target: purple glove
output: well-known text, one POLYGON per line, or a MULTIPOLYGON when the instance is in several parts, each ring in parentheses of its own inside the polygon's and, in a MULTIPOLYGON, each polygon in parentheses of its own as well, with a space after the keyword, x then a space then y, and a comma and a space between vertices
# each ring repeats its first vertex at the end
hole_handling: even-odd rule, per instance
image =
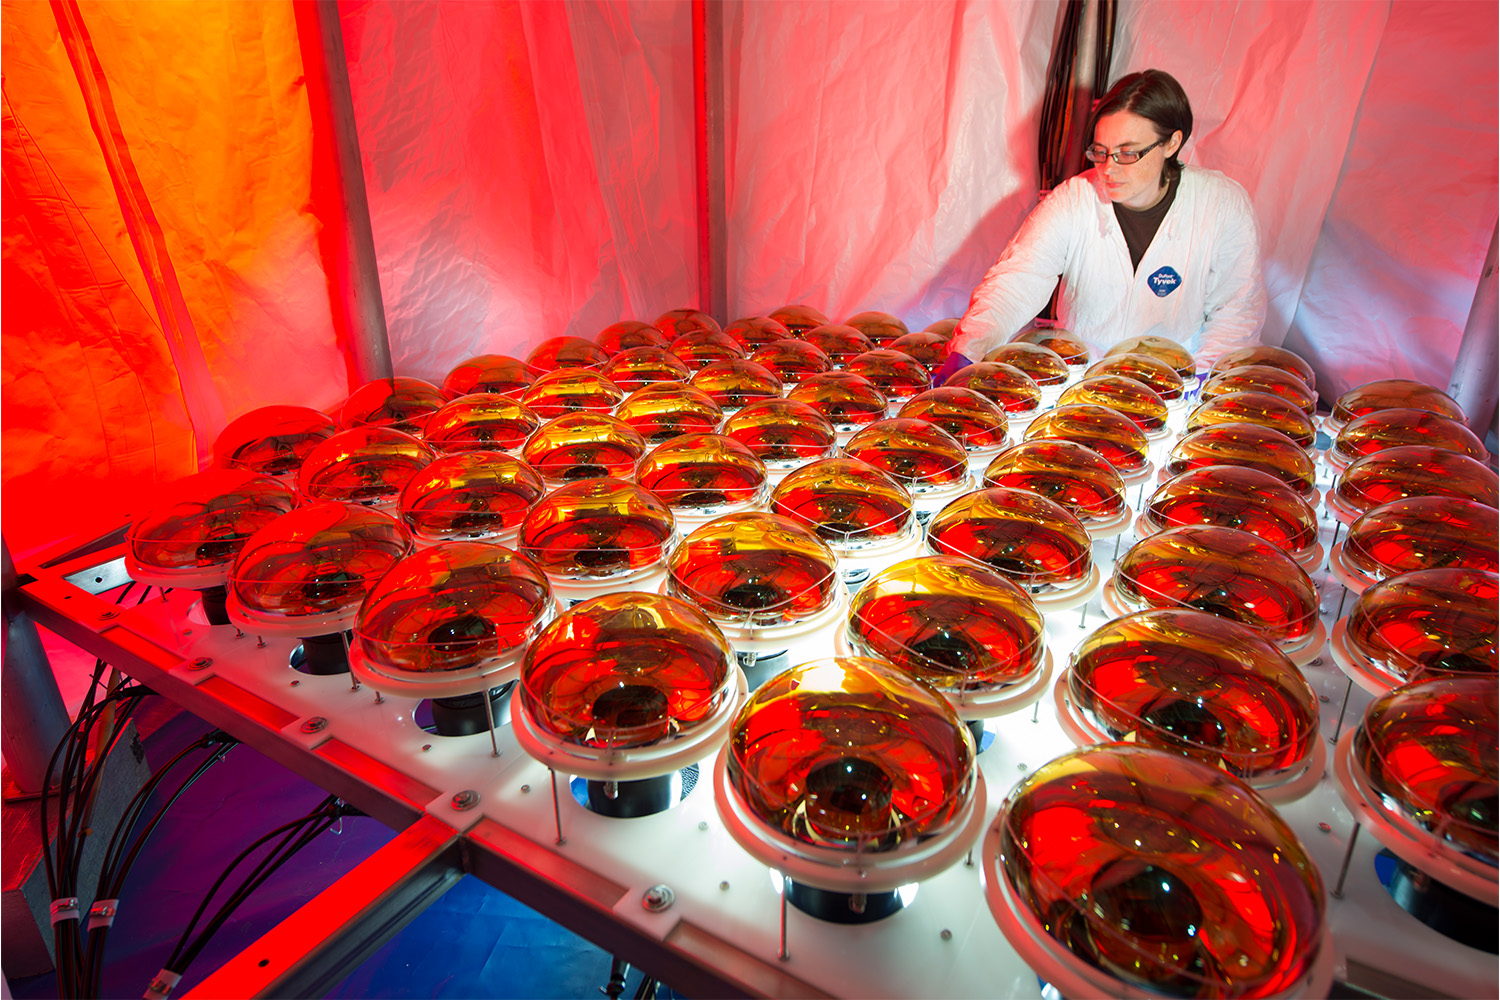
POLYGON ((932 381, 933 387, 940 387, 944 385, 948 378, 961 369, 973 363, 970 359, 954 350, 948 357, 942 366, 934 373, 932 381))

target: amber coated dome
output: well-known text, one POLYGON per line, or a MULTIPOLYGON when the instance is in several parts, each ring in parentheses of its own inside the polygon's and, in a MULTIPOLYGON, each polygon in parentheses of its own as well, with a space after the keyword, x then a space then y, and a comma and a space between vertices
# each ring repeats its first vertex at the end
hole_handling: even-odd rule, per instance
POLYGON ((633 428, 648 442, 660 442, 683 433, 706 433, 715 431, 722 421, 723 411, 706 393, 689 385, 677 382, 662 382, 647 385, 636 390, 616 407, 614 416, 633 428))
POLYGON ((1023 442, 1005 450, 991 461, 985 471, 985 487, 1007 487, 1031 491, 1064 507, 1084 524, 1109 521, 1120 516, 1126 508, 1125 486, 1118 472, 1099 454, 1086 446, 1065 440, 1042 438, 1023 442))
POLYGON ((296 406, 274 405, 254 409, 234 419, 216 437, 214 445, 214 462, 217 467, 277 476, 296 472, 307 455, 322 441, 333 435, 339 429, 331 417, 311 408, 296 406))
POLYGON ((526 364, 533 372, 540 373, 569 368, 600 368, 610 356, 597 344, 576 336, 557 336, 542 342, 527 355, 526 364))
POLYGON ((1055 352, 1039 345, 1026 343, 1007 343, 990 351, 983 360, 1011 365, 1023 371, 1040 386, 1061 386, 1070 378, 1070 370, 1065 360, 1055 352))
POLYGON ((639 461, 636 472, 637 483, 650 490, 677 512, 702 512, 730 506, 757 503, 764 499, 767 485, 765 465, 745 446, 731 437, 708 433, 694 433, 668 438, 639 461))
POLYGON ((770 312, 769 318, 781 323, 795 338, 817 327, 829 324, 831 319, 815 308, 802 304, 788 304, 770 312))
POLYGON ((685 334, 697 331, 706 331, 714 333, 722 332, 719 324, 709 313, 693 308, 679 308, 666 311, 656 318, 653 325, 670 341, 685 334))
POLYGON ((726 412, 736 410, 756 400, 782 397, 783 387, 781 380, 767 368, 747 359, 714 362, 699 370, 692 378, 689 384, 707 395, 726 412))
POLYGON ((1204 401, 1189 414, 1185 428, 1187 434, 1203 427, 1226 423, 1249 423, 1267 427, 1281 432, 1305 449, 1312 448, 1318 432, 1311 419, 1297 406, 1279 396, 1267 393, 1246 391, 1216 395, 1204 401))
POLYGON ((551 483, 603 477, 626 478, 633 475, 635 464, 647 448, 643 436, 623 421, 607 415, 592 413, 575 413, 553 418, 533 433, 522 448, 521 457, 551 483))
POLYGON ((1194 468, 1159 486, 1142 512, 1143 527, 1151 534, 1166 528, 1187 525, 1213 525, 1247 531, 1295 556, 1308 551, 1320 539, 1317 513, 1307 500, 1272 474, 1243 466, 1213 465, 1194 468))
POLYGON ((777 341, 792 338, 791 332, 777 320, 763 316, 752 316, 734 320, 724 328, 724 332, 750 351, 777 341))
POLYGON ((310 452, 297 473, 298 494, 310 500, 332 500, 366 505, 393 503, 410 478, 436 458, 432 448, 416 437, 388 427, 371 426, 342 431, 323 441, 310 452))
POLYGON ((1182 344, 1165 337, 1147 335, 1129 338, 1113 345, 1106 353, 1106 357, 1127 354, 1139 354, 1154 358, 1168 365, 1184 379, 1193 378, 1196 374, 1196 364, 1192 355, 1182 344))
POLYGON ((1431 569, 1410 572, 1381 581, 1360 594, 1347 620, 1347 637, 1352 647, 1390 677, 1393 686, 1435 675, 1486 675, 1492 678, 1497 674, 1497 630, 1500 626, 1497 600, 1500 596, 1500 576, 1483 571, 1462 569, 1431 569))
POLYGON ((1445 393, 1433 387, 1413 380, 1394 378, 1368 382, 1347 391, 1336 399, 1330 419, 1331 426, 1340 427, 1354 419, 1379 410, 1396 408, 1425 410, 1464 423, 1466 417, 1461 407, 1445 393))
POLYGON ((886 397, 873 383, 861 376, 845 371, 830 371, 807 378, 788 393, 787 398, 804 403, 825 416, 833 425, 836 431, 847 433, 884 418, 888 405, 886 397))
POLYGON ((1025 343, 1040 346, 1052 351, 1060 357, 1072 368, 1086 368, 1090 363, 1089 349, 1083 340, 1068 330, 1054 327, 1036 327, 1018 332, 1010 338, 1010 343, 1025 343))
POLYGON ((850 326, 839 324, 828 324, 808 331, 800 337, 816 347, 831 359, 834 364, 841 367, 854 357, 874 348, 873 342, 859 330, 850 326))
POLYGON ((530 509, 546 492, 541 474, 513 456, 495 452, 473 451, 438 458, 411 478, 401 492, 402 520, 413 533, 426 538, 484 538, 518 527, 530 509))
POLYGON ((859 355, 848 362, 845 370, 866 378, 879 388, 892 403, 903 402, 931 387, 931 376, 927 367, 912 357, 895 350, 878 348, 859 355))
POLYGON ((1085 377, 1095 377, 1109 375, 1119 375, 1144 383, 1170 405, 1183 397, 1185 390, 1182 377, 1170 366, 1159 359, 1141 354, 1123 354, 1105 357, 1085 370, 1085 377))
POLYGON ((1410 445, 1384 449, 1353 462, 1338 477, 1333 492, 1339 505, 1362 512, 1379 505, 1414 496, 1451 496, 1477 501, 1493 508, 1500 504, 1500 482, 1495 473, 1474 459, 1443 449, 1422 445, 1410 445))
POLYGON ((622 320, 606 327, 595 336, 594 341, 607 355, 612 356, 630 348, 645 346, 664 348, 671 342, 662 332, 651 325, 637 320, 622 320))
POLYGON ((1350 421, 1339 430, 1330 452, 1330 458, 1345 465, 1386 448, 1410 445, 1425 445, 1455 452, 1483 462, 1489 457, 1484 445, 1463 423, 1427 410, 1400 408, 1390 408, 1373 411, 1350 421))
POLYGON ((1151 434, 1165 429, 1169 413, 1165 400, 1145 383, 1120 375, 1103 375, 1086 378, 1066 388, 1058 398, 1057 406, 1065 406, 1078 404, 1101 406, 1113 409, 1130 419, 1145 433, 1151 434))
POLYGON ((968 461, 967 452, 962 443, 934 423, 910 418, 893 418, 872 423, 851 437, 844 449, 847 455, 877 468, 914 492, 922 492, 964 481, 967 476, 968 461))
POLYGON ((574 412, 610 412, 625 396, 624 390, 598 371, 585 368, 566 368, 549 372, 538 377, 523 393, 522 401, 544 420, 574 412))
POLYGON ((1347 563, 1375 581, 1415 570, 1450 567, 1500 572, 1500 520, 1495 509, 1476 502, 1450 497, 1425 496, 1400 500, 1370 509, 1351 525, 1342 550, 1347 563))
POLYGON ((166 485, 150 510, 133 522, 126 533, 129 558, 146 571, 207 571, 221 584, 229 565, 253 533, 294 508, 297 500, 291 488, 279 479, 242 470, 208 469, 166 485))
POLYGON ((803 524, 823 540, 840 547, 858 546, 900 536, 907 528, 913 517, 911 497, 902 486, 884 472, 858 459, 841 457, 820 460, 792 472, 772 491, 771 501, 774 512, 803 524))
POLYGON ((691 371, 685 363, 664 348, 644 346, 626 349, 608 359, 601 369, 602 373, 627 393, 656 382, 672 382, 685 383, 691 376, 691 371))
POLYGON ((1278 368, 1301 379, 1311 389, 1316 389, 1315 375, 1311 367, 1298 355, 1282 348, 1268 345, 1254 345, 1230 351, 1221 356, 1214 365, 1211 374, 1215 376, 1247 365, 1261 365, 1278 368))
POLYGON ((1245 391, 1263 392, 1276 395, 1295 405, 1310 417, 1316 412, 1317 395, 1301 378, 1282 369, 1264 365, 1245 365, 1219 374, 1207 380, 1201 389, 1201 397, 1206 400, 1222 394, 1245 391))
POLYGON ((525 517, 516 548, 553 577, 577 580, 599 580, 622 576, 661 562, 675 532, 675 519, 669 507, 652 492, 633 483, 611 478, 587 480, 564 485, 540 500, 525 517))
POLYGON ((1041 404, 1041 389, 1031 377, 1015 366, 997 362, 979 362, 960 369, 943 382, 945 387, 958 387, 971 389, 985 396, 1011 414, 1026 415, 1037 411, 1041 404))
POLYGON ((339 408, 339 423, 345 429, 364 427, 387 427, 420 437, 430 416, 447 401, 439 387, 420 379, 398 376, 372 380, 354 391, 339 408))
POLYGON ((882 347, 910 331, 906 323, 891 313, 875 310, 861 312, 847 319, 844 324, 857 329, 870 339, 873 345, 882 347))
POLYGON ((937 426, 961 442, 969 452, 1004 445, 1008 435, 1008 419, 1003 408, 975 390, 953 386, 945 386, 928 390, 914 397, 902 406, 898 417, 926 421, 937 426))
POLYGON ((969 493, 954 500, 933 516, 927 527, 927 548, 930 553, 959 555, 987 565, 1032 594, 1044 594, 1071 589, 1087 579, 1092 569, 1092 544, 1082 524, 1062 506, 1027 490, 995 487, 969 493))
POLYGON ((779 625, 803 621, 832 606, 842 586, 837 570, 837 558, 829 547, 800 522, 775 514, 747 512, 725 515, 695 529, 674 552, 669 563, 668 593, 699 606, 714 621, 727 624, 779 625))
POLYGON ((768 399, 751 403, 725 419, 720 431, 748 446, 769 468, 778 469, 792 468, 810 461, 833 454, 837 446, 836 433, 831 421, 807 404, 788 399, 768 399))
POLYGON ((1058 406, 1037 416, 1028 426, 1024 434, 1024 440, 1049 438, 1073 441, 1095 450, 1120 472, 1123 478, 1139 474, 1148 468, 1149 443, 1144 433, 1132 419, 1108 407, 1082 404, 1058 406))
POLYGON ((475 393, 489 393, 517 395, 533 382, 535 375, 518 359, 504 355, 482 354, 465 360, 454 366, 444 378, 440 388, 448 399, 475 393))
POLYGON ((541 417, 518 399, 487 392, 460 396, 443 405, 427 422, 425 439, 430 446, 444 453, 484 450, 505 450, 519 447, 542 423, 541 417))
POLYGON ((833 368, 833 362, 825 353, 810 343, 797 339, 787 339, 759 347, 751 354, 750 359, 771 371, 786 384, 796 384, 808 377, 829 371, 833 368))
POLYGON ((1173 448, 1164 467, 1166 476, 1177 476, 1194 469, 1212 465, 1236 465, 1263 471, 1279 479, 1306 499, 1315 496, 1316 469, 1306 450, 1281 432, 1257 424, 1241 423, 1224 423, 1204 427, 1183 436, 1173 448))
POLYGON ((949 353, 948 339, 938 334, 926 331, 919 331, 906 334, 889 343, 885 348, 905 354, 922 364, 930 373, 934 372, 944 364, 949 353))
POLYGON ((746 358, 748 352, 739 342, 725 333, 706 329, 685 333, 671 342, 668 351, 686 365, 690 371, 696 372, 713 362, 746 358))

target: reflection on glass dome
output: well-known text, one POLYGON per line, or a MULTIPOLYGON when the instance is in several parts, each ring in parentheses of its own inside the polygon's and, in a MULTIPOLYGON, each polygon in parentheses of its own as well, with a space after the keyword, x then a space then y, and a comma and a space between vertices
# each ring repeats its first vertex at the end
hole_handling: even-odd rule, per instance
POLYGON ((951 340, 961 319, 955 317, 951 317, 933 321, 925 329, 929 332, 934 332, 946 337, 951 340))
POLYGON ((132 523, 126 535, 129 557, 138 567, 156 571, 226 569, 249 537, 266 524, 295 508, 296 498, 289 486, 277 479, 240 470, 210 469, 170 483, 150 510, 132 523))
POLYGON ((429 419, 424 438, 430 446, 444 453, 484 450, 503 450, 519 447, 541 424, 541 418, 527 406, 516 399, 491 393, 477 393, 458 397, 446 404, 429 419))
POLYGON ((718 333, 722 332, 720 325, 711 315, 701 310, 690 308, 679 308, 666 311, 655 319, 654 325, 670 341, 687 334, 699 331, 718 333))
POLYGON ((864 377, 845 371, 831 371, 809 377, 789 392, 787 398, 804 403, 825 416, 839 433, 848 433, 879 420, 885 416, 888 403, 883 393, 864 377))
POLYGON ((927 551, 936 554, 954 554, 985 564, 1034 595, 1069 590, 1087 579, 1092 569, 1092 544, 1082 524, 1061 505, 1027 490, 993 487, 966 494, 948 504, 929 521, 927 536, 927 551))
POLYGON ((1142 512, 1142 529, 1151 534, 1171 527, 1191 525, 1214 525, 1246 531, 1294 556, 1309 551, 1320 539, 1317 512, 1303 497, 1271 473, 1242 466, 1212 465, 1196 468, 1172 478, 1157 489, 1142 512))
POLYGON ((488 393, 517 395, 533 382, 534 376, 520 360, 505 355, 482 354, 460 362, 444 378, 441 389, 447 399, 475 393, 488 393))
POLYGON ((803 524, 824 540, 839 547, 850 547, 900 536, 914 517, 910 495, 892 478, 873 466, 853 458, 828 458, 808 465, 791 473, 773 490, 771 499, 774 512, 803 524))
POLYGON ((800 337, 813 329, 831 323, 830 319, 816 308, 802 304, 789 304, 770 312, 769 318, 782 324, 793 337, 800 337))
POLYGON ((1168 338, 1148 335, 1129 338, 1111 346, 1106 353, 1107 357, 1128 354, 1139 354, 1154 358, 1169 366, 1184 379, 1195 377, 1197 368, 1192 354, 1181 344, 1168 338))
POLYGON ((746 446, 730 437, 709 433, 691 433, 673 437, 660 444, 637 464, 636 482, 654 493, 676 511, 702 511, 734 505, 756 503, 764 498, 767 483, 765 467, 746 446))
POLYGON ((925 420, 906 418, 894 418, 876 422, 856 433, 845 446, 846 454, 887 474, 912 492, 919 493, 961 482, 967 478, 968 456, 962 443, 938 426, 925 420))
POLYGON ((1294 995, 1315 964, 1324 923, 1324 892, 1319 872, 1284 819, 1241 781, 1218 769, 1174 752, 1116 743, 1073 751, 1030 773, 1009 796, 998 817, 1000 866, 1018 899, 1062 949, 1130 986, 1166 996, 1247 997, 1294 995))
POLYGON ((1500 482, 1495 473, 1474 459, 1446 450, 1423 445, 1409 445, 1385 449, 1355 461, 1338 478, 1331 497, 1338 505, 1361 512, 1373 507, 1414 496, 1450 496, 1477 501, 1491 507, 1500 506, 1500 482))
POLYGON ((723 331, 738 342, 748 351, 752 352, 758 348, 781 340, 793 338, 791 332, 775 319, 763 316, 752 316, 734 320, 723 331))
POLYGON ((698 605, 715 623, 770 626, 801 622, 832 606, 842 588, 833 551, 801 523, 776 514, 745 512, 725 515, 695 529, 674 551, 669 562, 668 594, 698 605))
POLYGON ((1330 418, 1330 424, 1339 428, 1356 418, 1376 411, 1395 408, 1424 410, 1464 423, 1466 417, 1461 407, 1445 393, 1433 387, 1411 380, 1394 378, 1369 382, 1349 390, 1338 397, 1330 418))
POLYGON ((1044 650, 1043 619, 1027 594, 1009 580, 987 568, 957 556, 925 556, 898 563, 868 581, 854 597, 848 617, 848 641, 856 654, 886 660, 906 673, 942 691, 973 692, 998 689, 1025 680, 1042 667, 1044 650))
POLYGON ((435 450, 416 437, 391 428, 373 426, 342 431, 317 445, 305 459, 298 473, 297 485, 300 496, 317 501, 339 501, 364 505, 393 503, 409 479, 436 458, 435 450))
POLYGON ((610 357, 601 347, 583 338, 572 336, 559 336, 544 341, 528 354, 525 364, 534 372, 541 373, 570 368, 600 368, 610 357))
POLYGON ((1140 744, 1184 753, 1254 784, 1270 784, 1289 777, 1311 755, 1318 732, 1318 699, 1307 680, 1279 649, 1254 630, 1232 621, 1194 610, 1162 608, 1118 617, 1095 631, 1072 655, 1067 689, 1074 705, 1107 740, 1140 744))
POLYGON ((1165 429, 1168 417, 1168 410, 1165 400, 1145 383, 1120 375, 1105 375, 1086 378, 1066 388, 1058 398, 1057 406, 1082 405, 1102 406, 1115 410, 1133 421, 1144 433, 1151 434, 1165 429))
POLYGON ((551 483, 598 478, 626 478, 633 475, 635 463, 646 450, 646 443, 641 434, 622 420, 604 414, 576 413, 554 418, 533 433, 522 448, 521 457, 551 483))
POLYGON ((1182 377, 1170 366, 1156 358, 1141 354, 1121 354, 1103 358, 1086 369, 1084 377, 1093 377, 1113 375, 1126 377, 1143 383, 1170 405, 1184 397, 1185 389, 1182 377))
POLYGON ((440 388, 420 379, 398 376, 393 378, 376 379, 366 383, 352 393, 340 407, 339 420, 341 427, 348 429, 363 427, 387 427, 420 437, 429 417, 447 401, 440 388))
POLYGON ((1495 509, 1476 502, 1452 497, 1423 496, 1400 500, 1370 509, 1350 526, 1343 550, 1346 562, 1375 581, 1415 570, 1448 567, 1474 569, 1497 573, 1500 569, 1500 524, 1495 509))
POLYGON ((975 750, 969 732, 946 701, 927 686, 874 658, 851 657, 817 660, 778 674, 755 692, 736 717, 728 744, 727 776, 730 785, 759 820, 782 835, 809 845, 853 851, 886 851, 957 830, 975 786, 975 750))
POLYGON ((875 349, 855 357, 846 365, 846 370, 870 380, 892 403, 901 403, 931 387, 931 379, 928 369, 915 359, 898 351, 887 349, 875 349))
POLYGON ((1202 611, 1250 626, 1284 649, 1308 641, 1316 631, 1319 594, 1305 571, 1283 550, 1247 532, 1213 525, 1191 525, 1166 529, 1138 542, 1118 560, 1114 579, 1115 594, 1128 612, 1156 608, 1187 608, 1202 611))
POLYGON ((709 330, 687 332, 670 343, 669 351, 686 365, 691 372, 696 372, 714 362, 746 358, 747 350, 726 333, 709 330))
POLYGON ((553 577, 571 580, 602 580, 626 575, 661 562, 676 528, 672 511, 655 494, 635 484, 616 479, 597 479, 567 484, 550 493, 532 508, 522 525, 517 549, 553 577))
POLYGON ((1497 673, 1497 631, 1500 627, 1497 599, 1500 595, 1500 575, 1476 570, 1456 569, 1432 569, 1409 572, 1377 583, 1362 592, 1347 620, 1347 637, 1353 648, 1401 685, 1433 675, 1486 675, 1492 679, 1497 673))
POLYGON ((1254 345, 1230 351, 1222 355, 1212 368, 1211 375, 1216 376, 1248 365, 1261 365, 1280 369, 1298 377, 1311 389, 1316 389, 1315 375, 1311 367, 1298 355, 1282 348, 1268 345, 1254 345))
POLYGON ((932 374, 945 363, 949 353, 948 340, 940 335, 924 331, 919 331, 906 334, 889 343, 887 348, 907 355, 922 364, 932 374))
POLYGON ((312 408, 284 405, 274 405, 254 409, 234 419, 218 435, 214 444, 214 463, 217 467, 276 476, 295 473, 312 449, 338 431, 338 425, 328 416, 312 408))
POLYGON ((623 320, 607 326, 594 337, 595 342, 607 355, 611 356, 635 347, 645 346, 667 348, 671 340, 652 325, 636 320, 623 320))
POLYGON ((744 444, 771 469, 781 470, 796 467, 809 461, 832 455, 837 447, 836 432, 831 422, 811 406, 791 399, 768 399, 751 403, 726 418, 720 431, 744 444))
POLYGON ((747 359, 712 362, 697 372, 690 381, 691 386, 703 392, 726 412, 734 411, 756 400, 781 397, 784 388, 781 380, 767 368, 747 359))
POLYGON ((1141 473, 1147 469, 1149 444, 1143 431, 1128 417, 1108 407, 1083 404, 1058 405, 1053 410, 1042 413, 1029 424, 1024 434, 1026 440, 1045 438, 1067 440, 1087 446, 1097 452, 1126 477, 1141 473))
POLYGON ((1212 465, 1236 465, 1260 470, 1276 477, 1306 499, 1315 496, 1316 469, 1306 450, 1281 432, 1257 424, 1226 423, 1208 426, 1184 435, 1173 448, 1163 470, 1166 476, 1177 476, 1194 469, 1212 465))
POLYGON ((1272 394, 1247 391, 1217 395, 1204 401, 1189 414, 1184 431, 1189 433, 1202 427, 1225 423, 1248 423, 1261 425, 1279 431, 1304 448, 1311 448, 1316 440, 1317 431, 1310 417, 1294 404, 1272 394))
POLYGON ((899 413, 899 418, 921 420, 935 425, 961 442, 968 452, 1004 445, 1008 434, 1008 420, 1003 408, 975 390, 952 386, 942 386, 919 394, 903 405, 899 413))
POLYGON ((554 605, 548 580, 534 563, 504 547, 477 541, 449 541, 407 556, 391 567, 364 599, 354 631, 368 659, 386 668, 417 673, 444 672, 488 665, 518 654, 550 620, 554 605))
POLYGON ((400 559, 410 552, 413 544, 404 528, 392 517, 377 511, 335 502, 317 502, 293 510, 259 529, 245 544, 231 567, 229 589, 247 613, 275 619, 296 619, 355 611, 372 586, 400 559))
POLYGON ((1070 370, 1065 360, 1054 351, 1035 344, 1015 342, 1002 345, 992 350, 985 356, 984 361, 1008 364, 1021 370, 1040 386, 1062 386, 1070 376, 1070 370))
POLYGON ((1310 417, 1316 412, 1317 395, 1301 378, 1281 369, 1263 365, 1246 365, 1216 375, 1205 382, 1200 395, 1206 400, 1222 394, 1248 391, 1269 393, 1280 397, 1296 406, 1310 417))
POLYGON ((1126 507, 1125 486, 1118 472, 1099 454, 1086 446, 1064 440, 1043 438, 1023 442, 1005 450, 989 463, 985 473, 985 487, 1005 487, 1031 491, 1062 506, 1084 524, 1109 522, 1120 516, 1126 507))
POLYGON ((656 382, 685 382, 691 377, 691 371, 687 365, 666 349, 651 347, 637 347, 624 350, 610 358, 603 366, 602 373, 627 393, 656 382))
POLYGON ((1427 410, 1400 408, 1391 408, 1373 411, 1350 421, 1339 430, 1330 452, 1330 460, 1345 465, 1384 449, 1409 445, 1424 445, 1454 452, 1484 462, 1488 456, 1484 445, 1463 423, 1427 410))
POLYGON ((537 378, 522 396, 522 401, 541 418, 548 419, 574 412, 591 412, 608 413, 625 397, 625 391, 597 370, 582 368, 566 368, 546 373, 537 378))
POLYGON ((787 339, 757 348, 749 359, 771 370, 783 383, 794 385, 809 377, 833 369, 833 361, 818 348, 803 340, 787 339))
POLYGON ((521 670, 520 693, 539 728, 562 742, 605 750, 653 745, 690 733, 714 715, 734 693, 732 683, 735 672, 733 653, 716 626, 695 607, 673 598, 638 592, 601 596, 575 606, 552 623, 528 649, 521 670))
POLYGON ((1401 819, 1494 868, 1498 862, 1496 808, 1500 771, 1497 761, 1497 685, 1494 678, 1435 678, 1390 691, 1372 704, 1353 739, 1354 757, 1384 807, 1401 819))
POLYGON ((1023 416, 1039 411, 1041 404, 1041 389, 1031 377, 1012 365, 995 362, 979 362, 959 369, 944 382, 944 387, 966 388, 980 393, 1010 414, 1023 416))
POLYGON ((684 433, 705 433, 714 431, 722 421, 723 411, 707 394, 691 386, 675 382, 654 383, 637 389, 616 408, 615 417, 632 427, 649 442, 660 442, 684 433))
POLYGON ((861 312, 846 319, 845 324, 858 330, 868 338, 874 347, 883 347, 910 331, 902 320, 890 313, 876 310, 861 312))
POLYGON ((472 451, 439 458, 412 477, 400 494, 403 523, 418 537, 443 539, 492 537, 518 527, 528 512, 546 491, 540 473, 515 457, 497 452, 472 451))
POLYGON ((874 343, 860 331, 850 326, 838 324, 827 324, 813 329, 802 335, 802 339, 816 347, 829 357, 834 364, 841 367, 853 358, 866 351, 873 349, 874 343))
POLYGON ((1056 353, 1072 369, 1086 368, 1090 364, 1089 350, 1084 341, 1068 330, 1056 327, 1035 327, 1020 331, 1010 338, 1010 343, 1026 343, 1043 347, 1056 353))

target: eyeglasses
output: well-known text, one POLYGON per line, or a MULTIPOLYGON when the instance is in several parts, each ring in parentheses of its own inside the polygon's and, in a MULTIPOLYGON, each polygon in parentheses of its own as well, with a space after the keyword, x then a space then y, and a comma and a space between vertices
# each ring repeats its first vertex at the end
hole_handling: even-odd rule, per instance
POLYGON ((1126 165, 1135 163, 1148 152, 1169 140, 1160 138, 1158 141, 1139 149, 1122 149, 1112 152, 1101 145, 1090 146, 1084 150, 1084 157, 1092 163, 1100 163, 1111 156, 1117 164, 1126 165))

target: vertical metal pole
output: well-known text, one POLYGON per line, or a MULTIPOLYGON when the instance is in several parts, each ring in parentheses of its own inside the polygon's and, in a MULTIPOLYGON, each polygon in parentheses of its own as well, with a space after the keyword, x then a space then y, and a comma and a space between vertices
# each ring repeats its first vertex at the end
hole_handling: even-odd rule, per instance
POLYGON ((326 136, 332 155, 331 171, 339 193, 340 214, 333 237, 335 244, 327 264, 331 269, 330 282, 335 294, 334 312, 347 336, 347 356, 351 388, 393 374, 391 356, 346 59, 336 0, 297 0, 293 4, 308 86, 314 134, 326 136))
POLYGON ((723 5, 721 0, 694 0, 692 8, 698 256, 699 306, 722 324, 728 322, 724 144, 723 33, 723 5))
POLYGON ((33 794, 45 791, 46 769, 52 753, 65 734, 70 721, 35 623, 21 606, 18 590, 19 581, 8 547, 0 537, 0 595, 5 623, 5 643, 0 678, 0 716, 3 720, 3 755, 15 783, 23 793, 33 794))
POLYGON ((1500 386, 1497 382, 1497 355, 1500 351, 1500 302, 1497 298, 1497 244, 1500 240, 1500 225, 1496 227, 1485 259, 1448 388, 1448 394, 1458 402, 1467 416, 1469 428, 1483 440, 1493 425, 1500 396, 1500 386))

